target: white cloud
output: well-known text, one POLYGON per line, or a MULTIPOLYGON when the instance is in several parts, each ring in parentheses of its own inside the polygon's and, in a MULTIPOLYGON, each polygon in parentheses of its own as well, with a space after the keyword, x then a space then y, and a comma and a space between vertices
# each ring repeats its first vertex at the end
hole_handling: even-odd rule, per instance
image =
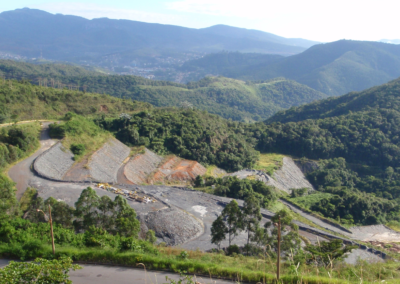
POLYGON ((175 24, 180 21, 182 17, 173 15, 157 13, 150 13, 142 11, 129 9, 123 9, 100 5, 87 3, 74 3, 60 2, 58 3, 50 3, 33 6, 30 8, 35 8, 47 11, 51 13, 59 13, 67 15, 74 15, 83 17, 89 19, 106 17, 112 19, 123 19, 147 22, 169 24, 175 24))

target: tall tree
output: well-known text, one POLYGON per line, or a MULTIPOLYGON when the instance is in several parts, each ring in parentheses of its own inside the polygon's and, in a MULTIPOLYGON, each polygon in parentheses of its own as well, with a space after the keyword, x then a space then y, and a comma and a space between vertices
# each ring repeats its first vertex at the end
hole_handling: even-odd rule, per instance
POLYGON ((78 218, 74 221, 74 225, 77 230, 87 229, 93 225, 97 225, 98 217, 98 211, 96 210, 99 204, 99 198, 96 193, 92 188, 88 187, 88 188, 84 189, 81 194, 78 200, 75 204, 76 211, 75 212, 75 216, 78 218))
POLYGON ((217 219, 212 223, 211 230, 211 234, 212 238, 211 239, 211 243, 215 244, 219 247, 217 248, 220 249, 221 242, 226 239, 226 234, 228 233, 228 229, 223 219, 222 215, 221 215, 217 217, 217 219))
POLYGON ((262 217, 260 210, 260 205, 259 201, 254 194, 250 193, 245 199, 243 209, 243 222, 244 228, 248 234, 247 239, 247 246, 249 246, 250 241, 253 235, 256 233, 259 226, 259 222, 261 221, 262 217))
POLYGON ((114 201, 114 209, 115 227, 114 231, 122 236, 129 237, 137 237, 140 230, 140 223, 136 217, 136 213, 134 209, 130 207, 125 198, 117 194, 114 201))
POLYGON ((224 209, 221 214, 224 219, 225 220, 227 229, 229 245, 230 246, 232 241, 239 233, 239 232, 243 230, 242 213, 238 204, 236 200, 232 200, 224 209))
POLYGON ((115 223, 115 219, 113 218, 114 210, 114 203, 111 199, 111 198, 106 195, 104 195, 99 199, 98 208, 99 211, 98 226, 108 231, 109 231, 114 228, 115 223))
POLYGON ((53 222, 54 222, 61 225, 66 228, 71 228, 73 223, 72 219, 73 215, 74 209, 67 204, 63 201, 58 201, 52 197, 50 197, 44 202, 46 209, 49 204, 53 208, 51 209, 53 222))

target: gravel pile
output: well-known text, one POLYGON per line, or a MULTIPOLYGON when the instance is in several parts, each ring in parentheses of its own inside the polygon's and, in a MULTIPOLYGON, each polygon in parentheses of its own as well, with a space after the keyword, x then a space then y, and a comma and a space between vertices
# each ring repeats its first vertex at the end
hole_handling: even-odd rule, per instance
POLYGON ((158 238, 163 242, 164 242, 168 245, 177 245, 182 244, 186 242, 191 239, 195 238, 203 233, 203 228, 201 224, 197 219, 181 210, 174 208, 167 208, 169 209, 160 210, 155 212, 151 212, 144 216, 140 216, 141 220, 146 226, 149 229, 153 230, 158 238))
POLYGON ((90 174, 94 181, 99 181, 104 182, 113 183, 117 182, 117 173, 123 162, 130 154, 130 148, 125 145, 116 139, 113 138, 108 141, 98 150, 91 156, 89 164, 90 174))
POLYGON ((124 168, 124 174, 127 179, 135 184, 139 184, 146 183, 148 175, 155 171, 162 160, 162 158, 148 149, 145 149, 145 153, 137 155, 130 159, 124 168))
POLYGON ((62 180, 64 175, 70 168, 74 163, 73 157, 74 157, 73 153, 68 149, 64 148, 60 141, 48 150, 39 156, 35 161, 33 165, 35 171, 41 176, 49 179, 56 180, 62 180))

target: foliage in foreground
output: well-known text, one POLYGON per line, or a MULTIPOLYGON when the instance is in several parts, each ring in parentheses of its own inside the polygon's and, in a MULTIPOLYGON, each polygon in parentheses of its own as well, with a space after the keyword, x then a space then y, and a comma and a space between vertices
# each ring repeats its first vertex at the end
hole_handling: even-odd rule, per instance
POLYGON ((69 278, 68 274, 70 270, 82 269, 79 265, 73 265, 71 259, 67 257, 61 257, 60 259, 50 260, 41 258, 37 258, 32 262, 16 262, 12 261, 5 267, 0 270, 0 283, 16 284, 25 283, 29 283, 46 284, 50 283, 55 284, 71 284, 72 282, 69 278))

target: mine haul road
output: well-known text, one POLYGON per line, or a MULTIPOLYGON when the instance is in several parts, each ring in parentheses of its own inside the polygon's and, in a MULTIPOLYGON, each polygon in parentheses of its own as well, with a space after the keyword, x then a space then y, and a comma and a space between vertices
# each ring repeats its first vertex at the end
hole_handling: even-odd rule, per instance
MULTIPOLYGON (((211 224, 231 199, 216 196, 188 189, 163 186, 143 186, 128 184, 118 171, 118 187, 123 189, 136 190, 159 200, 155 204, 147 205, 128 199, 128 204, 137 211, 138 216, 174 210, 177 212, 184 213, 191 218, 192 222, 200 224, 196 234, 185 238, 166 240, 172 245, 178 245, 183 248, 194 250, 198 248, 205 250, 217 247, 211 243, 211 224)), ((17 190, 17 197, 20 198, 28 186, 38 189, 38 195, 45 199, 51 196, 64 201, 73 207, 83 189, 90 185, 100 196, 107 195, 114 199, 114 194, 96 187, 91 183, 59 182, 53 181, 37 176, 32 170, 32 164, 37 157, 57 142, 49 137, 49 122, 43 122, 40 140, 40 147, 34 154, 12 167, 8 173, 16 184, 17 190)), ((84 265, 84 269, 70 273, 72 278, 77 283, 110 283, 111 279, 118 279, 119 283, 125 283, 123 279, 130 280, 130 283, 146 283, 143 270, 118 267, 113 267, 94 265, 84 265), (137 281, 132 282, 133 277, 139 277, 137 281)), ((326 239, 324 235, 328 238, 333 235, 297 221, 295 222, 301 227, 300 234, 307 238, 313 243, 326 239)), ((348 261, 354 264, 358 257, 372 261, 383 261, 380 256, 365 250, 357 249, 352 252, 348 261)), ((161 272, 157 272, 161 277, 155 283, 163 283, 166 275, 177 280, 177 275, 161 272)), ((181 220, 174 220, 167 229, 182 230, 181 220)), ((264 209, 262 209, 263 217, 262 223, 269 221, 274 213, 264 209)), ((236 244, 241 245, 246 243, 246 234, 242 233, 236 239, 236 244)), ((322 228, 333 229, 331 225, 319 220, 310 220, 317 222, 322 228)), ((209 278, 205 283, 233 283, 231 282, 211 282, 209 278)), ((240 206, 244 201, 237 200, 240 206)), ((302 214, 305 218, 310 217, 306 214, 302 214)), ((339 232, 337 227, 332 231, 339 232)), ((346 239, 350 235, 343 234, 346 239)), ((229 245, 226 241, 222 246, 229 245)))

